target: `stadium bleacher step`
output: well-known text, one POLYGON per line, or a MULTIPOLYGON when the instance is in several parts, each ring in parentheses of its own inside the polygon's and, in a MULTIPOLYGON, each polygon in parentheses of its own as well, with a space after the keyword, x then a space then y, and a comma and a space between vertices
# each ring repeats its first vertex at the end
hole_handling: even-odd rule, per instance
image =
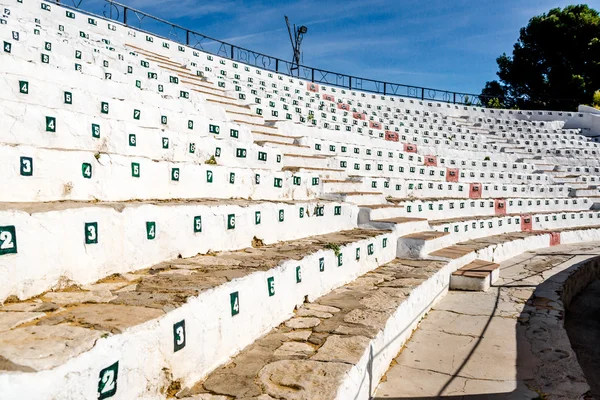
POLYGON ((298 144, 277 141, 275 140, 256 140, 253 142, 260 146, 270 147, 279 149, 283 153, 293 153, 301 155, 305 155, 309 156, 314 154, 310 147, 298 144))
POLYGON ((141 271, 114 275, 96 283, 43 294, 31 301, 6 303, 0 310, 0 355, 2 359, 0 381, 4 396, 37 399, 87 399, 103 393, 104 385, 98 383, 109 378, 118 383, 118 395, 124 399, 159 395, 171 380, 179 380, 185 388, 224 363, 245 347, 290 317, 296 306, 324 295, 395 258, 394 234, 389 231, 357 229, 266 245, 255 239, 254 246, 246 249, 170 260, 141 271))
POLYGON ((416 232, 400 237, 398 241, 398 256, 406 258, 418 259, 419 258, 424 258, 429 254, 432 256, 437 256, 435 252, 431 252, 432 249, 437 249, 443 245, 443 239, 448 237, 451 233, 431 230, 426 231, 416 232))
POLYGON ((330 157, 327 157, 315 155, 308 155, 288 153, 283 153, 283 163, 284 167, 301 168, 309 167, 316 168, 330 168, 330 157))
POLYGON ((231 110, 226 108, 226 111, 231 117, 236 122, 241 124, 264 125, 264 120, 262 116, 253 113, 249 111, 241 110, 231 110))
POLYGON ((369 399, 373 389, 373 382, 378 382, 386 371, 390 363, 410 336, 421 318, 445 293, 449 272, 447 263, 439 261, 396 259, 321 297, 300 306, 292 317, 253 343, 230 361, 190 387, 185 387, 177 393, 177 397, 188 400, 201 398, 254 399, 369 399))
POLYGON ((294 144, 301 137, 285 135, 280 132, 275 128, 267 126, 256 126, 252 125, 252 132, 255 141, 274 141, 287 143, 294 144))
POLYGON ((406 206, 392 203, 389 203, 389 198, 385 198, 388 202, 385 204, 358 204, 361 209, 361 215, 360 219, 372 221, 379 222, 400 217, 406 217, 406 212, 405 207, 406 206))
POLYGON ((450 290, 475 291, 486 291, 496 282, 500 275, 500 265, 495 263, 481 260, 475 260, 453 272, 450 279, 450 290))
POLYGON ((87 284, 115 273, 127 273, 176 257, 186 257, 218 251, 234 250, 250 246, 255 239, 267 244, 355 228, 358 209, 352 205, 318 200, 294 202, 290 201, 282 202, 214 199, 172 200, 167 201, 109 202, 0 203, 1 229, 4 247, 11 248, 3 252, 0 261, 0 302, 10 297, 26 299, 52 289, 74 284, 87 284))
POLYGON ((323 193, 322 198, 350 203, 363 205, 372 204, 374 205, 385 204, 386 200, 384 195, 380 192, 373 192, 353 191, 351 192, 339 192, 323 193))
POLYGON ((361 178, 350 178, 346 179, 322 179, 323 187, 323 192, 331 192, 354 191, 360 191, 363 187, 363 182, 361 178))

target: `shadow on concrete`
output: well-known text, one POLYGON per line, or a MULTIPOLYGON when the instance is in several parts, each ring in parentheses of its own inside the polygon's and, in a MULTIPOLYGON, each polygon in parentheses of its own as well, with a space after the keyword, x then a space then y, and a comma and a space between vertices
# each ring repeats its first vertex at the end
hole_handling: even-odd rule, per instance
MULTIPOLYGON (((542 400, 556 398, 552 396, 546 397, 543 393, 545 388, 537 387, 533 379, 533 372, 538 368, 536 364, 543 362, 534 356, 531 351, 531 344, 526 334, 528 327, 525 321, 529 321, 531 315, 530 311, 522 310, 515 331, 517 347, 517 373, 515 379, 517 383, 517 389, 512 392, 465 395, 441 395, 460 374, 463 369, 469 362, 489 328, 492 319, 496 314, 502 289, 525 287, 535 287, 531 285, 518 283, 523 280, 540 274, 539 270, 527 276, 508 282, 503 285, 494 285, 498 290, 494 306, 478 339, 465 359, 435 396, 415 397, 371 397, 371 400, 444 399, 476 400, 481 399, 499 400, 510 399, 542 400)), ((540 284, 536 286, 536 290, 523 306, 528 305, 535 306, 540 298, 539 294, 555 286, 550 277, 540 284)), ((600 297, 597 297, 594 309, 595 317, 600 330, 600 297)), ((596 351, 600 354, 600 331, 598 331, 595 342, 589 341, 590 345, 596 345, 596 351)), ((596 369, 592 372, 600 376, 600 355, 593 360, 596 369)), ((512 267, 532 259, 541 254, 536 254, 529 258, 506 268, 512 267)), ((577 263, 561 273, 568 273, 582 263, 577 263)), ((549 255, 568 255, 572 258, 577 255, 569 254, 554 253, 549 255)), ((585 396, 585 400, 594 400, 592 396, 585 396)), ((600 296, 600 282, 598 288, 598 296, 600 296)), ((593 256, 598 254, 581 254, 593 256)))
POLYGON ((565 318, 565 328, 569 337, 572 347, 576 354, 580 365, 591 388, 591 394, 595 399, 600 399, 600 288, 600 280, 595 280, 574 298, 566 311, 565 318))

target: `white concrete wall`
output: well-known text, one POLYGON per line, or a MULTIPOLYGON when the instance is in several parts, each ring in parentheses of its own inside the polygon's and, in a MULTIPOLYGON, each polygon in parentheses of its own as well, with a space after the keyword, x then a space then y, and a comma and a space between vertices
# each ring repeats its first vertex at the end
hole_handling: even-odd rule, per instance
POLYGON ((303 303, 305 296, 312 300, 395 258, 394 234, 389 233, 367 240, 362 240, 340 248, 344 258, 343 266, 337 268, 337 258, 331 250, 317 252, 298 261, 288 261, 269 271, 255 273, 204 292, 181 307, 160 318, 129 329, 123 333, 98 340, 92 349, 51 370, 34 373, 16 373, 0 375, 0 386, 7 398, 56 399, 71 400, 96 397, 99 370, 119 361, 118 387, 116 398, 129 399, 161 399, 165 396, 159 391, 171 382, 165 375, 164 368, 171 372, 174 380, 181 380, 183 386, 191 385, 225 362, 259 337, 291 316, 295 307, 303 303), (173 354, 173 323, 186 320, 187 342, 183 350, 173 354), (230 292, 239 292, 240 313, 232 317, 229 300, 230 292), (275 277, 275 296, 268 297, 266 277, 275 277), (361 246, 363 256, 358 262, 354 258, 356 246, 361 246), (302 267, 302 283, 296 283, 296 266, 302 267), (366 246, 374 243, 375 255, 366 256, 366 246), (325 272, 319 272, 319 260, 323 256, 325 260, 325 272), (388 246, 384 249, 381 242, 384 237, 388 238, 388 246))
POLYGON ((58 204, 55 211, 21 211, 17 209, 0 211, 0 226, 15 226, 17 254, 0 255, 0 302, 12 295, 25 299, 61 285, 91 283, 114 273, 124 273, 142 269, 179 256, 188 257, 213 251, 221 251, 250 247, 254 236, 270 243, 356 228, 358 210, 354 205, 326 202, 323 218, 314 215, 315 202, 293 204, 283 203, 256 203, 243 206, 222 204, 153 204, 103 205, 85 205, 62 209, 58 204), (97 244, 86 244, 85 223, 97 222, 97 244), (156 237, 152 240, 147 239, 146 222, 156 222, 156 237), (202 232, 194 232, 195 216, 201 216, 202 232), (228 215, 235 215, 235 229, 228 229, 228 215), (256 225, 256 211, 261 212, 261 223, 256 225), (279 222, 279 210, 284 210, 284 222, 279 222), (335 206, 341 206, 341 215, 334 215, 335 206), (300 219, 300 208, 304 208, 304 217, 300 219))
MULTIPOLYGON (((147 199, 245 198, 259 200, 303 200, 316 198, 320 193, 318 173, 293 173, 262 169, 255 169, 190 162, 157 161, 150 158, 137 156, 125 156, 87 151, 65 151, 25 146, 0 145, 0 158, 6 163, 3 177, 7 190, 3 192, 2 200, 13 202, 35 202, 65 200, 80 200, 121 201, 147 199), (25 176, 21 174, 21 157, 33 159, 33 175, 25 176), (84 177, 82 169, 83 163, 91 165, 91 178, 84 177), (139 178, 132 175, 132 162, 139 165, 139 178), (178 170, 179 180, 173 180, 174 170, 178 170), (294 185, 294 176, 300 178, 300 185, 294 185), (275 187, 275 180, 281 180, 281 187, 275 187), (234 182, 229 181, 233 172, 234 182), (212 178, 212 183, 208 181, 209 174, 212 178), (317 178, 315 186, 312 178, 317 178), (256 175, 260 178, 257 184, 256 175)), ((221 158, 215 158, 219 164, 221 158)))

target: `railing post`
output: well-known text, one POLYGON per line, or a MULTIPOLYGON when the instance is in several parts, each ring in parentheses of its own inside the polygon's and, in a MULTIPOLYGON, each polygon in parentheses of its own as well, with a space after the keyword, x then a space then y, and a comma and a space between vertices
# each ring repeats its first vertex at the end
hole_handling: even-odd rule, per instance
POLYGON ((278 72, 279 72, 279 60, 280 59, 276 58, 275 67, 275 71, 278 72))
POLYGON ((424 88, 421 88, 421 99, 424 100, 424 88))
POLYGON ((312 68, 311 81, 313 82, 315 81, 314 76, 315 76, 315 72, 314 68, 312 68))
POLYGON ((234 57, 234 52, 235 46, 231 45, 231 52, 230 57, 233 61, 234 57))
POLYGON ((186 45, 189 46, 190 44, 190 31, 188 30, 186 30, 186 45))
POLYGON ((124 16, 123 21, 125 26, 128 26, 127 21, 127 14, 128 8, 126 7, 124 7, 124 16))
POLYGON ((387 95, 387 84, 385 81, 383 87, 383 92, 384 96, 387 95))
POLYGON ((454 92, 453 95, 453 104, 456 104, 456 92, 454 92))
POLYGON ((348 84, 349 90, 352 90, 352 76, 349 76, 349 86, 348 84))

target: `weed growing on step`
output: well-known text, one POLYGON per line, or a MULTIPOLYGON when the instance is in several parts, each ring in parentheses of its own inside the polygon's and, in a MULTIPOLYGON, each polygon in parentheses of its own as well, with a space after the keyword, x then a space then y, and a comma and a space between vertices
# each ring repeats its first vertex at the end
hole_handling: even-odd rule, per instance
POLYGON ((217 162, 214 155, 210 155, 212 156, 207 160, 206 159, 205 164, 214 165, 218 164, 217 163, 217 162))
POLYGON ((327 243, 324 247, 327 249, 333 250, 336 257, 339 256, 340 252, 340 248, 339 244, 335 243, 327 243))

